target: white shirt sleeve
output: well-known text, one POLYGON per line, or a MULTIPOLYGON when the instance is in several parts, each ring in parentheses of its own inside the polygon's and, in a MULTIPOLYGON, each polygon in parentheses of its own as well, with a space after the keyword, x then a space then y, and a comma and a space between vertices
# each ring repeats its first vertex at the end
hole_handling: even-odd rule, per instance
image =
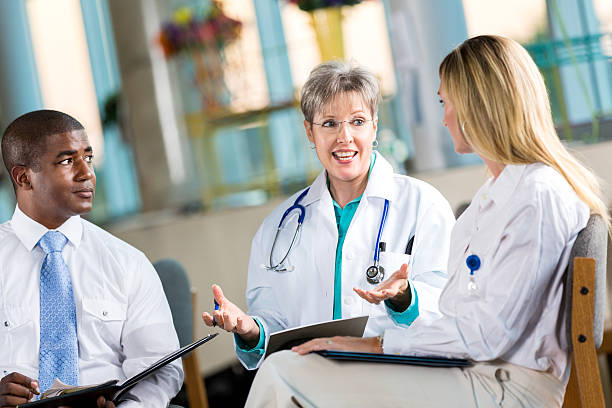
MULTIPOLYGON (((123 328, 122 339, 124 359, 122 365, 125 375, 129 378, 137 374, 164 356, 179 348, 179 342, 173 326, 171 313, 159 278, 154 268, 144 255, 140 254, 135 271, 128 282, 129 288, 127 317, 123 328)), ((128 407, 137 402, 136 406, 159 407, 166 407, 172 397, 179 392, 183 379, 182 361, 178 359, 162 368, 155 374, 141 381, 123 397, 126 401, 119 404, 121 408, 128 407)))
MULTIPOLYGON (((421 355, 445 355, 449 357, 469 358, 477 361, 492 360, 503 356, 510 351, 526 330, 533 330, 547 301, 543 297, 550 293, 556 268, 568 240, 567 213, 560 213, 562 207, 548 197, 532 200, 527 205, 509 206, 504 209, 513 213, 499 235, 491 234, 491 255, 484 254, 481 268, 476 272, 481 279, 477 280, 481 292, 477 298, 469 296, 463 284, 467 282, 460 276, 454 276, 442 296, 455 298, 447 303, 441 302, 442 318, 430 323, 418 321, 407 331, 389 330, 385 335, 385 352, 421 355)), ((456 274, 470 275, 468 271, 459 268, 456 274)))

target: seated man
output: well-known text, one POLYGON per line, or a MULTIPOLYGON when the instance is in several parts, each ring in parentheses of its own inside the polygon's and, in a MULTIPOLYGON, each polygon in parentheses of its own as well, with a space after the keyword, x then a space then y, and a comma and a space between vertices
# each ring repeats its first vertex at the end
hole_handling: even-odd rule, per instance
MULTIPOLYGON (((0 375, 0 406, 13 406, 25 403, 36 393, 48 389, 56 378, 69 385, 88 385, 115 379, 122 381, 136 374, 179 346, 169 307, 157 274, 144 254, 80 217, 91 210, 96 182, 93 166, 93 151, 83 126, 71 116, 56 111, 42 110, 24 114, 9 125, 2 137, 2 157, 15 189, 17 204, 12 220, 0 225, 0 375)), ((175 361, 141 382, 126 394, 118 404, 120 408, 136 406, 165 407, 181 387, 183 375, 180 361, 175 361)), ((98 401, 98 407, 115 407, 101 397, 98 401)))

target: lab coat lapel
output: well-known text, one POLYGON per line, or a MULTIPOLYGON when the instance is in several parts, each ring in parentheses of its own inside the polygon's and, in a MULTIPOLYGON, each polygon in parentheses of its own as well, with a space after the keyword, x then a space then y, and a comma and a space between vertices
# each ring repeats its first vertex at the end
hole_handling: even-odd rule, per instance
POLYGON ((321 293, 317 295, 321 297, 320 308, 321 317, 328 320, 333 319, 333 296, 334 274, 336 247, 338 238, 338 234, 333 207, 332 199, 326 184, 326 175, 323 171, 313 183, 310 190, 305 199, 312 213, 311 225, 314 230, 312 234, 313 240, 311 244, 312 254, 317 254, 313 263, 316 267, 318 278, 320 282, 321 293))
POLYGON ((394 183, 393 169, 389 162, 385 160, 381 153, 375 152, 376 156, 376 160, 369 176, 368 182, 363 197, 365 198, 376 197, 389 200, 391 202, 395 199, 397 192, 394 183))
MULTIPOLYGON (((373 262, 373 257, 375 244, 385 199, 392 201, 395 196, 396 189, 393 182, 393 170, 391 166, 380 154, 376 152, 377 157, 368 179, 368 183, 353 219, 348 229, 343 248, 343 258, 346 254, 346 259, 343 260, 342 277, 342 291, 347 296, 351 296, 350 291, 356 282, 362 282, 365 286, 365 265, 356 259, 363 259, 362 255, 367 254, 368 262, 373 262), (346 286, 350 282, 351 287, 346 286)), ((365 311, 365 303, 361 302, 356 304, 343 305, 343 316, 356 316, 365 311)), ((381 241, 385 240, 385 231, 381 241)))

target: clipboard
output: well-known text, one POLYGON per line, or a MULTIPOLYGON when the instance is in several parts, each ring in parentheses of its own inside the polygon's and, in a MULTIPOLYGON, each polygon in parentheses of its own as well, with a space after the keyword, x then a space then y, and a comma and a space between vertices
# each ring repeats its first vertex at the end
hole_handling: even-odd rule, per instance
POLYGON ((343 336, 362 337, 368 320, 368 316, 362 316, 358 317, 333 320, 284 330, 277 332, 271 334, 269 340, 266 350, 265 357, 276 351, 288 349, 294 346, 298 345, 315 338, 338 336, 343 336))
POLYGON ((348 361, 370 362, 375 363, 389 363, 415 365, 433 367, 468 367, 473 364, 470 360, 449 358, 434 356, 413 356, 389 354, 354 352, 330 350, 322 350, 313 352, 330 359, 348 361))
POLYGON ((218 333, 214 333, 181 348, 165 356, 141 372, 124 381, 122 384, 118 384, 119 380, 111 380, 101 384, 77 391, 71 392, 64 395, 53 397, 18 405, 17 408, 53 408, 65 405, 77 407, 80 406, 96 406, 96 401, 99 396, 103 396, 107 399, 117 403, 123 394, 129 390, 142 380, 173 361, 189 353, 201 345, 209 341, 218 335, 218 333))

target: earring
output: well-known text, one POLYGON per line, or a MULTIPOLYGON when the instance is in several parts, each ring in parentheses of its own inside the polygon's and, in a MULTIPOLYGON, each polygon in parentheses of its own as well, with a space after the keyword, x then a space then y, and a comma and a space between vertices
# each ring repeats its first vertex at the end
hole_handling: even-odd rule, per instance
POLYGON ((314 150, 316 146, 315 145, 314 143, 310 143, 310 147, 313 151, 314 150))
POLYGON ((372 143, 372 145, 375 149, 378 145, 378 142, 376 138, 372 143))
POLYGON ((465 126, 466 122, 463 122, 461 126, 461 129, 464 134, 465 134, 465 126))

